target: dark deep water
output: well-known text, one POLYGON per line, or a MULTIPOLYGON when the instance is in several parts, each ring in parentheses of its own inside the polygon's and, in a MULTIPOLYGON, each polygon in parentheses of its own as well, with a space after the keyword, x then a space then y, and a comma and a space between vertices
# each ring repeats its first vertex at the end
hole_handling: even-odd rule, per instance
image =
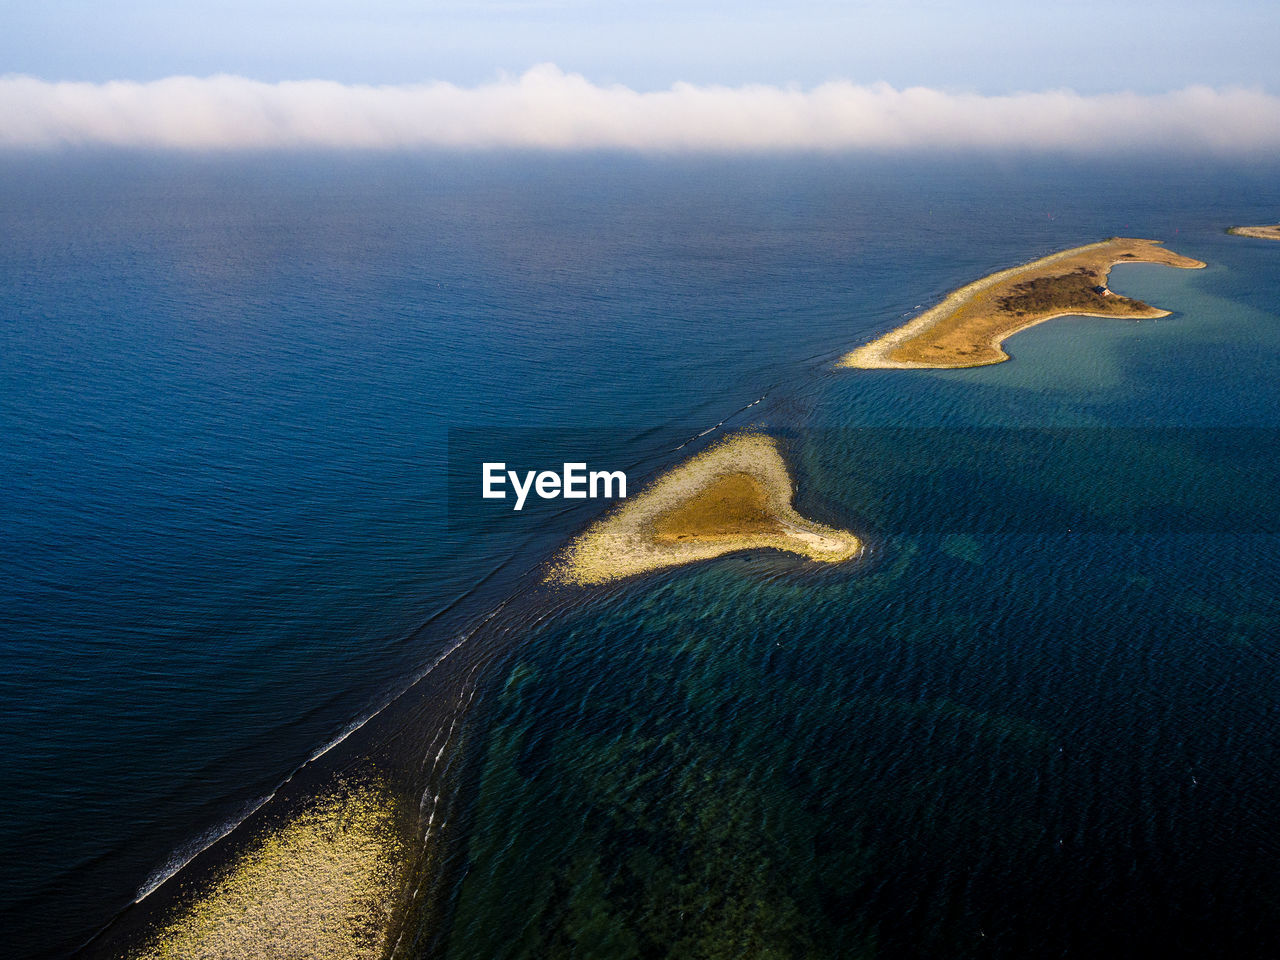
POLYGON ((1277 220, 1280 166, 1226 162, 852 159, 646 160, 616 157, 164 158, 116 155, 0 160, 0 544, 0 739, 0 919, 13 956, 61 956, 413 678, 597 508, 539 503, 516 515, 466 495, 480 460, 582 456, 639 478, 682 457, 677 445, 720 422, 761 425, 785 438, 803 512, 867 533, 867 559, 822 571, 773 554, 730 558, 594 594, 529 623, 476 702, 446 923, 419 940, 443 956, 1274 956, 1280 948, 1277 629, 1280 625, 1275 429, 1280 419, 1280 244, 1224 236, 1225 225, 1277 220), (832 371, 834 358, 973 278, 1048 252, 1116 234, 1153 237, 1210 264, 1203 272, 1125 265, 1111 285, 1175 312, 1158 323, 1065 319, 1017 335, 1009 364, 963 372, 832 371))

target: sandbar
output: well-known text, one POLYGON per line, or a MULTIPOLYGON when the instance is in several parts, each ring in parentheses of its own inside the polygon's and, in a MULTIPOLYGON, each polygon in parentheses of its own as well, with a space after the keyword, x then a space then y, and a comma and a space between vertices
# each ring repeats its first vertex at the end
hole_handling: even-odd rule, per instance
POLYGON ((552 561, 546 581, 574 585, 596 584, 745 550, 768 548, 791 552, 819 562, 838 562, 855 556, 862 549, 859 539, 851 533, 807 520, 794 510, 792 477, 775 441, 757 432, 733 435, 672 469, 578 536, 552 561))
POLYGON ((1112 238, 1105 241, 1064 250, 1017 267, 992 274, 952 292, 945 300, 889 333, 841 357, 836 366, 862 368, 960 368, 994 364, 1010 359, 1000 346, 1011 335, 1046 320, 1067 315, 1144 319, 1168 316, 1170 312, 1111 292, 1106 284, 1111 267, 1118 262, 1152 262, 1185 269, 1204 268, 1203 262, 1171 252, 1152 239, 1112 238))
POLYGON ((1274 225, 1242 226, 1233 226, 1228 229, 1228 233, 1234 235, 1264 239, 1280 240, 1280 224, 1274 225))

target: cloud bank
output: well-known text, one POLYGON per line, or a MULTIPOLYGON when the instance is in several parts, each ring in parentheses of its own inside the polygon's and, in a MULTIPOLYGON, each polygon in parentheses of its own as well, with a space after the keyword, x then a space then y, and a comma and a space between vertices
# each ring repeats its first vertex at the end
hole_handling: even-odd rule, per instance
POLYGON ((1255 90, 1192 87, 1158 96, 1126 93, 1086 96, 1064 91, 992 96, 833 81, 807 90, 761 85, 731 87, 678 84, 666 90, 641 93, 623 86, 602 86, 545 64, 520 75, 469 89, 442 82, 395 86, 366 86, 317 81, 267 83, 236 76, 174 77, 151 82, 55 83, 24 76, 0 76, 0 149, 15 150, 83 146, 193 150, 462 148, 559 150, 596 149, 693 152, 1013 149, 1092 154, 1148 148, 1217 153, 1260 153, 1280 150, 1280 97, 1255 90))

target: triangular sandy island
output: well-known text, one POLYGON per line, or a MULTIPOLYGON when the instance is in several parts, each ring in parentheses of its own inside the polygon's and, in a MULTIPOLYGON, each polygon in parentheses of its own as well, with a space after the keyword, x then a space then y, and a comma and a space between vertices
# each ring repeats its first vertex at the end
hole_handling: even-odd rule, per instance
POLYGON ((762 434, 750 432, 731 436, 670 470, 573 540, 553 561, 547 580, 568 584, 595 584, 744 550, 770 548, 798 554, 818 562, 835 562, 849 559, 859 552, 862 544, 854 534, 806 519, 794 510, 792 477, 775 441, 762 434))

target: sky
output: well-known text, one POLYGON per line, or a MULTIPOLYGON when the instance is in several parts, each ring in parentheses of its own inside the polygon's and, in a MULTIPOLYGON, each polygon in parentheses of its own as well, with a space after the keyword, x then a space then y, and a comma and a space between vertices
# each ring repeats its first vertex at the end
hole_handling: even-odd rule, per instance
MULTIPOLYGON (((1193 142, 1216 150, 1232 138, 1252 150, 1272 149, 1280 84, 1280 17, 1273 0, 1036 3, 1029 0, 903 0, 896 2, 661 0, 228 0, 215 4, 173 0, 0 0, 0 147, 129 142, 184 148, 326 144, 353 138, 362 146, 509 145, 493 132, 502 119, 538 116, 558 131, 540 141, 531 131, 514 146, 642 146, 631 133, 601 131, 600 123, 618 109, 635 122, 641 113, 658 148, 761 148, 760 138, 712 129, 700 138, 690 124, 705 123, 708 94, 728 89, 742 94, 732 105, 740 128, 759 122, 782 123, 773 145, 836 148, 901 144, 906 135, 925 145, 954 143, 957 134, 930 135, 930 123, 1032 124, 1052 93, 1063 122, 1089 115, 1128 144, 1124 129, 1173 126, 1185 140, 1187 118, 1206 126, 1193 142), (491 111, 470 129, 450 111, 491 111), (1169 96, 1200 90, 1197 113, 1169 96), (425 95, 429 91, 469 93, 471 99, 425 95), (176 77, 204 78, 203 86, 175 84, 176 77), (1116 95, 1140 98, 1121 108, 1116 95)), ((1004 127, 1003 140, 1041 148, 1054 139, 1038 129, 1020 137, 1004 127)))
POLYGON ((184 0, 0 0, 0 73, 22 73, 48 80, 149 80, 174 75, 236 74, 263 81, 323 79, 347 83, 404 84, 438 79, 469 86, 548 62, 602 84, 620 83, 644 92, 675 83, 813 85, 829 80, 954 89, 990 94, 1068 87, 1078 92, 1163 92, 1191 85, 1259 87, 1280 94, 1280 16, 1273 0, 1039 3, 1032 0, 902 0, 898 2, 663 0, 227 0, 215 3, 184 0))

